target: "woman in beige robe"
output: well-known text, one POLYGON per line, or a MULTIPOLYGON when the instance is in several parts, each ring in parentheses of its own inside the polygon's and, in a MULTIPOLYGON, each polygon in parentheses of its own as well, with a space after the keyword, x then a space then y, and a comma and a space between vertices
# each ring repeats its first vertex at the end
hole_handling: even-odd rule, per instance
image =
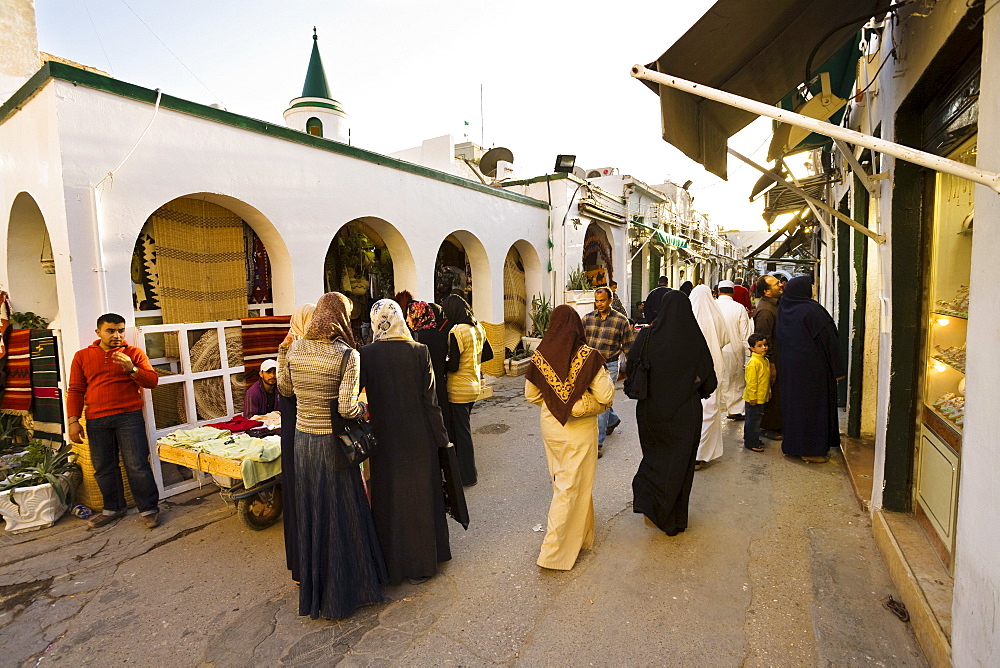
POLYGON ((573 308, 563 305, 553 310, 549 328, 534 355, 526 376, 525 397, 541 407, 540 419, 553 493, 548 515, 547 530, 537 562, 540 567, 557 570, 571 570, 581 549, 592 549, 594 534, 594 513, 592 493, 597 464, 598 424, 597 415, 613 402, 614 386, 600 353, 585 345, 582 321, 573 308), (585 417, 573 417, 573 413, 585 413, 585 417))

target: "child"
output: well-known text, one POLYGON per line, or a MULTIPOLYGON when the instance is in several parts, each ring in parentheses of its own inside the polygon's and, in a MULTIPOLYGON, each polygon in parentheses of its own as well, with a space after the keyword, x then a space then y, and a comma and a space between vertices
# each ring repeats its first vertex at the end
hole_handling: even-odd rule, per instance
POLYGON ((746 388, 744 394, 746 418, 744 424, 744 447, 755 452, 763 452, 764 448, 760 438, 760 425, 765 406, 770 397, 771 388, 770 369, 770 362, 765 358, 768 348, 767 338, 761 334, 754 333, 747 339, 752 354, 745 371, 746 388))

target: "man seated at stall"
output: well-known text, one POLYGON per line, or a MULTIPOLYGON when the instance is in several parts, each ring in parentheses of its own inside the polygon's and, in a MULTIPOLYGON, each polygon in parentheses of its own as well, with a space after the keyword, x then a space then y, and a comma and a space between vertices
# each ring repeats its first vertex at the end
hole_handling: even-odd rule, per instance
POLYGON ((276 373, 277 363, 273 358, 262 361, 259 372, 259 380, 248 388, 245 395, 243 407, 243 417, 250 418, 257 415, 265 415, 275 410, 276 389, 276 373))

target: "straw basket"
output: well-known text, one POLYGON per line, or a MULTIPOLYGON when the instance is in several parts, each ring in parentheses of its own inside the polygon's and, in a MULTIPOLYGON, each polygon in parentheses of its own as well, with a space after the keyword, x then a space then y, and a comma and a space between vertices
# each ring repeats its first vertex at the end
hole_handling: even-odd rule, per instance
POLYGON ((504 367, 504 340, 505 326, 502 324, 494 324, 485 322, 481 322, 485 330, 488 342, 494 354, 493 359, 488 362, 482 364, 482 370, 484 374, 495 376, 503 376, 505 372, 504 367))

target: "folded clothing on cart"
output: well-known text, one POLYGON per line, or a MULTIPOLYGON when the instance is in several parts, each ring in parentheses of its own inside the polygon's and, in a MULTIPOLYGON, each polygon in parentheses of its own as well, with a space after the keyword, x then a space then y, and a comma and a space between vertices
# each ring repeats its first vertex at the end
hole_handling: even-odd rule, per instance
POLYGON ((261 421, 266 429, 271 430, 278 430, 281 426, 281 415, 279 411, 273 411, 262 415, 257 415, 251 416, 251 420, 261 421))
POLYGON ((244 434, 234 434, 229 431, 207 426, 189 430, 178 430, 158 440, 158 444, 170 445, 229 459, 241 460, 241 474, 246 488, 251 488, 281 472, 280 456, 281 452, 280 438, 276 436, 257 438, 244 434))
POLYGON ((263 421, 247 419, 242 415, 238 414, 225 421, 209 424, 207 426, 229 431, 233 433, 244 432, 253 428, 260 427, 264 424, 263 421))

